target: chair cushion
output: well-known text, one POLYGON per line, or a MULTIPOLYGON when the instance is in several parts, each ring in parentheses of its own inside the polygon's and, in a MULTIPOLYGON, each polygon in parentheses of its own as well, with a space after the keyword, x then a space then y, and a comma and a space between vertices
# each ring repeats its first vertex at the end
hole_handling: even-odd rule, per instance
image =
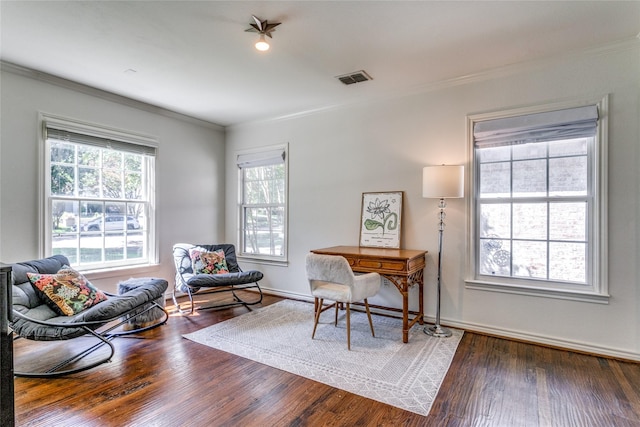
POLYGON ((263 278, 263 273, 257 270, 243 271, 238 266, 234 244, 218 244, 214 245, 202 244, 177 243, 173 245, 173 253, 176 270, 175 281, 177 290, 181 292, 198 292, 201 288, 205 288, 236 285, 243 285, 257 282, 263 278), (223 251, 228 270, 228 273, 210 274, 196 274, 190 255, 190 250, 195 248, 201 248, 208 252, 223 251))
POLYGON ((107 299, 107 297, 103 292, 96 288, 81 274, 70 267, 66 266, 54 274, 46 274, 26 272, 27 276, 41 299, 59 315, 70 316, 77 314, 86 309, 107 299))
POLYGON ((15 316, 11 325, 13 331, 24 338, 41 341, 47 341, 69 339, 84 335, 88 332, 83 327, 74 327, 74 324, 85 322, 98 322, 90 328, 97 329, 110 319, 116 319, 131 310, 162 297, 168 286, 168 282, 164 279, 154 278, 142 278, 136 287, 122 295, 109 295, 108 299, 85 310, 73 316, 60 316, 44 304, 28 309, 24 307, 18 308, 19 312, 31 318, 52 323, 64 324, 65 326, 54 326, 37 324, 15 316))
POLYGON ((236 285, 242 285, 257 282, 263 278, 263 273, 256 270, 249 270, 251 271, 222 274, 203 274, 191 275, 185 282, 191 287, 197 288, 204 287, 212 287, 236 285))
POLYGON ((55 274, 63 267, 69 265, 69 261, 64 255, 56 255, 46 258, 12 264, 12 271, 13 285, 12 291, 13 310, 31 319, 39 321, 61 324, 65 326, 42 325, 13 315, 10 324, 12 331, 23 338, 42 341, 69 339, 87 334, 86 329, 73 325, 82 322, 97 322, 90 329, 96 329, 103 325, 106 319, 114 319, 136 307, 162 297, 168 286, 168 282, 164 279, 146 278, 140 278, 140 285, 123 295, 108 295, 108 299, 76 314, 71 316, 61 316, 45 303, 36 292, 26 273, 55 274))
POLYGON ((227 265, 224 251, 222 250, 209 251, 201 247, 197 246, 189 249, 189 255, 192 262, 192 268, 195 274, 221 274, 230 273, 227 265))
POLYGON ((13 308, 21 313, 25 313, 30 310, 40 307, 42 317, 37 317, 37 319, 45 319, 57 315, 53 310, 46 306, 27 276, 27 273, 56 274, 63 266, 69 265, 69 261, 64 255, 55 255, 50 257, 41 259, 16 263, 12 264, 12 279, 13 284, 12 293, 12 298, 13 308))

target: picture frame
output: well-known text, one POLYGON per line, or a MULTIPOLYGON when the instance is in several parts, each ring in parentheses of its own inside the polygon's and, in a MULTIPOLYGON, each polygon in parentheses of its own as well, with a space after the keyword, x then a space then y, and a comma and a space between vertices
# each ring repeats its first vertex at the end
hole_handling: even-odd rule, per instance
POLYGON ((360 247, 393 248, 399 249, 401 246, 401 240, 403 197, 403 191, 394 191, 392 192, 366 192, 362 194, 362 198, 360 228, 360 247))

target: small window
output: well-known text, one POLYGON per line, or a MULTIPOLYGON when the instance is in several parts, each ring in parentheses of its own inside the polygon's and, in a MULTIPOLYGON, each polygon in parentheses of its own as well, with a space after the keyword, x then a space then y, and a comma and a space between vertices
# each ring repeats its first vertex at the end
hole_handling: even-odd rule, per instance
POLYGON ((279 261, 287 261, 287 153, 286 146, 270 148, 258 151, 244 152, 237 155, 237 164, 239 168, 239 184, 240 193, 239 218, 240 228, 239 238, 240 255, 256 259, 279 261))
POLYGON ((154 212, 153 203, 155 147, 151 145, 154 141, 141 137, 49 117, 44 120, 45 160, 45 218, 45 250, 47 254, 61 254, 66 256, 72 265, 86 271, 127 266, 152 264, 157 262, 154 233, 154 212))
POLYGON ((542 290, 546 293, 566 296, 572 294, 606 295, 606 277, 604 273, 604 219, 602 214, 605 201, 603 188, 605 140, 597 105, 571 108, 489 118, 485 120, 472 117, 473 141, 473 199, 471 205, 473 219, 471 275, 472 286, 519 291, 542 290))

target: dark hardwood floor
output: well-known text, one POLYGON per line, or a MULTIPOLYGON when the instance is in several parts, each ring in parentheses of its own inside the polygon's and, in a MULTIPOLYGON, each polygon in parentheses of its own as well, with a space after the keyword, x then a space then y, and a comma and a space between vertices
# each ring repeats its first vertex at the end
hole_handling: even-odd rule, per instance
MULTIPOLYGON (((465 334, 429 415, 424 417, 183 339, 182 335, 244 313, 247 309, 240 307, 226 310, 204 310, 190 316, 173 315, 167 324, 142 334, 144 339, 120 338, 115 340, 116 353, 111 362, 85 372, 58 379, 15 378, 17 426, 389 426, 640 426, 640 364, 618 361, 547 348, 470 333, 465 334)), ((37 350, 40 344, 17 340, 16 345, 16 365, 28 358, 45 357, 57 351, 65 351, 71 343, 46 343, 46 350, 37 350)), ((262 305, 274 303, 281 298, 266 295, 262 305)))

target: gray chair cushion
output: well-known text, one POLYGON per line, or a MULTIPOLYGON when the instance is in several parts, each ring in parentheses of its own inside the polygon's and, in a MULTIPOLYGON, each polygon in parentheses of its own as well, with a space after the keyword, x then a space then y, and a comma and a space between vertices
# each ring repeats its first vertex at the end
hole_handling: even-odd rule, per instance
POLYGON ((230 244, 219 244, 215 245, 203 244, 196 245, 180 243, 173 246, 173 253, 176 266, 176 286, 178 290, 185 293, 189 290, 192 292, 196 292, 202 288, 207 288, 236 285, 242 285, 257 282, 263 278, 263 273, 256 270, 242 271, 238 265, 234 245, 230 244), (192 261, 189 255, 189 249, 200 246, 208 251, 224 250, 229 273, 219 274, 194 274, 192 266, 192 261))
POLYGON ((27 272, 46 274, 54 274, 65 265, 69 265, 68 259, 60 254, 52 257, 13 264, 13 309, 19 313, 35 321, 32 321, 13 315, 11 321, 11 328, 19 336, 33 340, 46 341, 68 339, 78 337, 88 332, 79 325, 85 322, 96 322, 87 326, 93 329, 97 329, 108 321, 115 319, 133 309, 163 296, 168 286, 168 282, 163 279, 149 278, 141 279, 143 283, 122 295, 116 295, 108 294, 108 300, 99 303, 92 307, 73 316, 60 316, 55 312, 40 298, 27 278, 27 272), (37 321, 49 323, 45 324, 36 323, 37 321), (78 323, 78 327, 73 326, 78 323), (57 326, 52 324, 61 324, 57 326))

